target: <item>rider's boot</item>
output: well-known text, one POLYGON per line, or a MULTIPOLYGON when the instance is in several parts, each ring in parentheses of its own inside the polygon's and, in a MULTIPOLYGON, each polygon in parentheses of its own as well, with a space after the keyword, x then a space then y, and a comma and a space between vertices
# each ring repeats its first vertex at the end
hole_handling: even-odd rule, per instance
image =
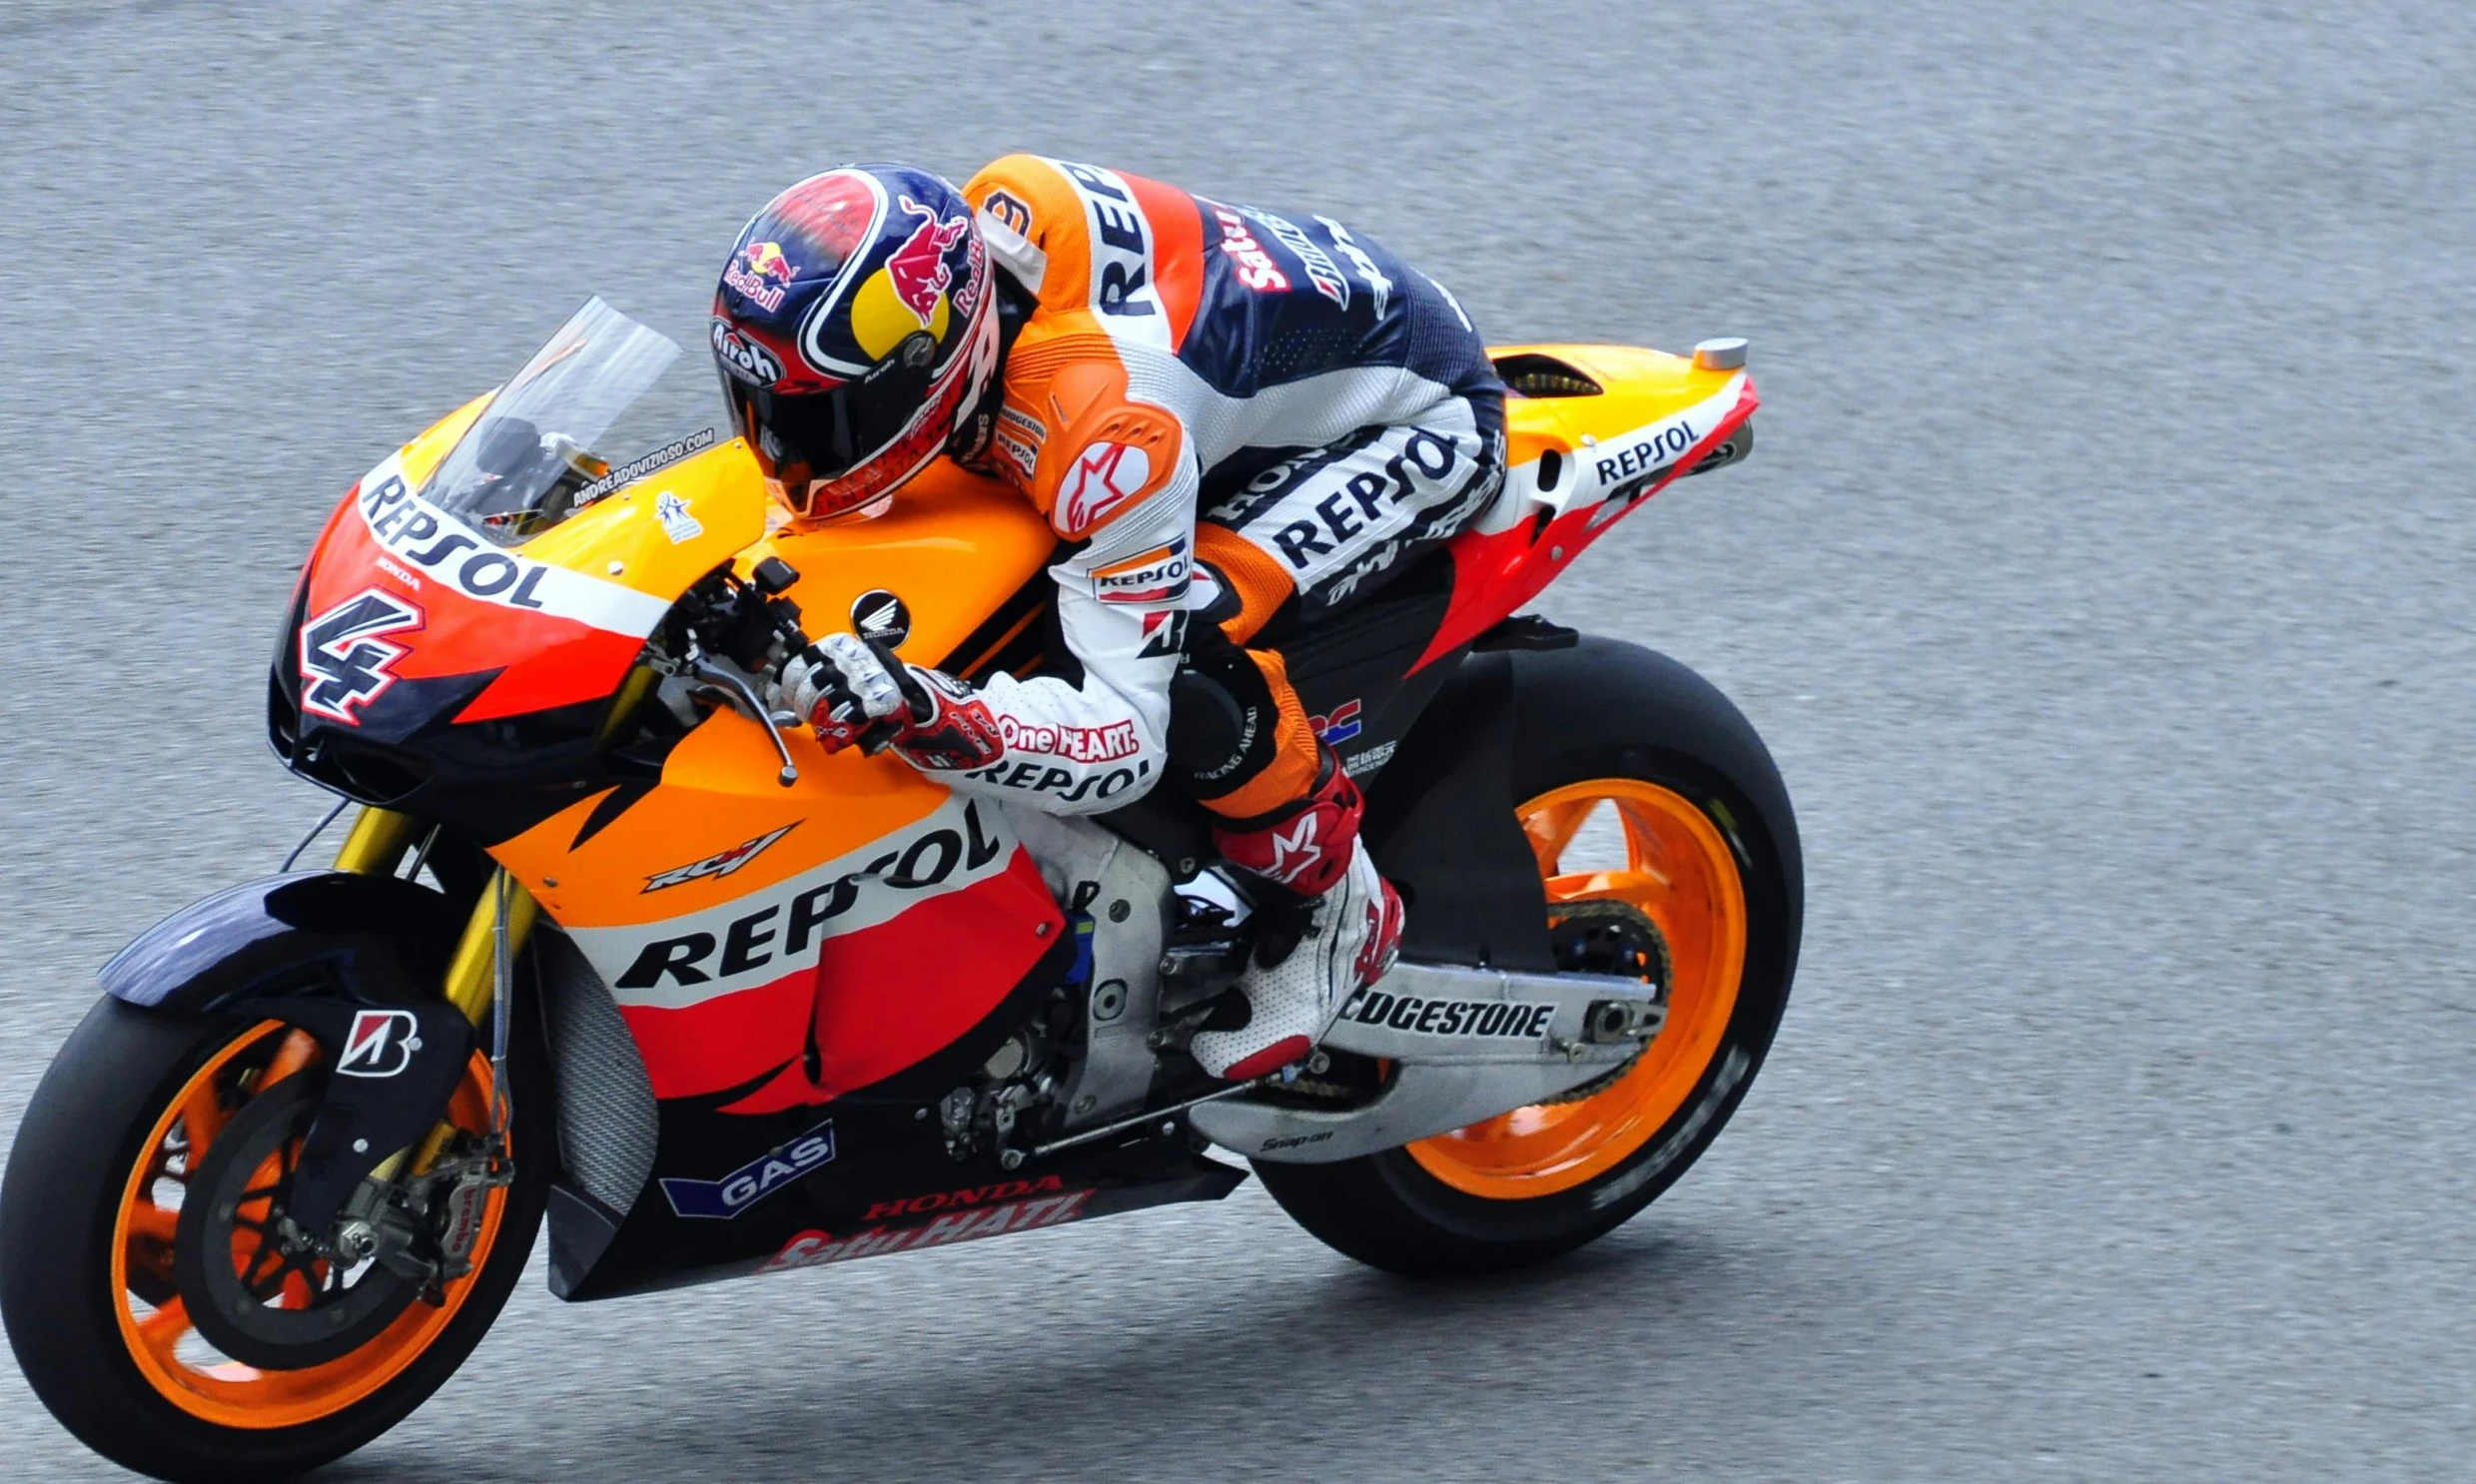
POLYGON ((1382 879, 1357 836, 1362 803, 1357 789, 1327 751, 1319 784, 1307 797, 1272 817, 1217 827, 1214 840, 1226 859, 1255 878, 1258 924, 1253 954, 1237 987, 1243 1001, 1193 1036, 1190 1052, 1209 1076, 1245 1082, 1306 1058, 1353 993, 1383 976, 1397 955, 1404 913, 1394 889, 1382 879))

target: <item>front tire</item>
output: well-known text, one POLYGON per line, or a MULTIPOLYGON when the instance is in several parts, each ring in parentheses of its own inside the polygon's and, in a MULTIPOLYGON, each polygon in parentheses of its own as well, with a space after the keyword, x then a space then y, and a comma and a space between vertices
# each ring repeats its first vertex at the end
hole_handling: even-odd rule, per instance
POLYGON ((1749 722, 1714 688, 1673 659, 1593 638, 1572 650, 1519 655, 1512 797, 1544 878, 1558 967, 1666 978, 1670 1013, 1659 1035, 1627 1069, 1558 1100, 1375 1155, 1325 1164, 1255 1162, 1267 1190, 1307 1231, 1352 1258, 1408 1276, 1454 1276, 1521 1267, 1571 1251, 1625 1222, 1671 1186, 1712 1142, 1741 1102, 1774 1037, 1790 990, 1802 920, 1802 863, 1794 816, 1772 760, 1749 722))
MULTIPOLYGON (((373 1291, 369 1285, 407 1281, 371 1262, 347 1272, 277 1254, 262 1236, 314 1101, 304 1084, 319 1076, 317 1044, 282 1024, 143 1009, 104 999, 56 1057, 23 1119, 0 1195, 0 1316, 26 1378, 57 1418, 91 1448, 128 1468, 186 1484, 289 1477, 355 1450, 396 1424, 446 1380, 485 1333, 522 1270, 541 1218, 551 1156, 546 1118, 514 1117, 515 1183, 486 1191, 469 1272, 423 1293, 373 1291), (187 1306, 208 1291, 240 1290, 212 1266, 222 1262, 262 1296, 263 1310, 242 1310, 256 1339, 248 1364, 201 1333, 187 1306), (243 1157, 215 1157, 223 1135, 251 1141, 243 1157), (332 1310, 333 1325, 304 1322, 332 1310), (219 1187, 190 1193, 191 1179, 219 1187)), ((449 1105, 448 1120, 469 1133, 487 1128, 490 1065, 476 1054, 449 1105)), ((519 1033, 517 1087, 547 1087, 526 1074, 538 1045, 519 1033)))

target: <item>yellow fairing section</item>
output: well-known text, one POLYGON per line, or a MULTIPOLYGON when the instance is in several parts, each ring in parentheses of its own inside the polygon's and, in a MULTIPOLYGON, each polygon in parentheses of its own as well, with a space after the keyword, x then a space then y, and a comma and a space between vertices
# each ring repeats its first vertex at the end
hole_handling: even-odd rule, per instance
POLYGON ((858 596, 882 587, 902 598, 913 616, 913 632, 897 652, 917 664, 936 665, 948 660, 957 646, 1043 567, 1057 546, 1055 533, 1024 497, 996 480, 978 477, 941 458, 903 488, 887 514, 874 519, 826 524, 785 525, 745 555, 743 569, 771 553, 797 568, 802 579, 786 594, 801 606, 803 625, 813 636, 852 629, 850 610, 858 596))
POLYGON ((422 486, 473 423, 495 395, 495 390, 479 395, 448 414, 413 439, 401 449, 401 466, 405 479, 415 488, 422 486))
POLYGON ((1609 438, 1647 425, 1717 395, 1741 371, 1701 370, 1689 359, 1644 349, 1609 345, 1526 345, 1491 348, 1489 355, 1496 361, 1520 355, 1541 355, 1567 364, 1602 385, 1603 395, 1507 397, 1508 465, 1520 466, 1550 449, 1569 454, 1583 446, 1582 437, 1609 438))
POLYGON ((761 476, 744 440, 734 439, 643 477, 530 540, 522 547, 527 556, 668 600, 684 592, 700 577, 764 535, 768 502, 761 476), (657 503, 665 495, 675 496, 700 532, 677 540, 673 531, 688 528, 679 520, 667 525, 657 516, 657 503))

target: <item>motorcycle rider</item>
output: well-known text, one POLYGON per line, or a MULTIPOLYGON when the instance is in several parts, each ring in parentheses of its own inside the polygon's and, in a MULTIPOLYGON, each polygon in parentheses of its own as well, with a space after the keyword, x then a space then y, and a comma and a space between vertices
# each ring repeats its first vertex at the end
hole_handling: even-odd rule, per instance
POLYGON ((789 187, 745 225, 720 278, 710 335, 734 422, 795 522, 870 518, 941 452, 1024 492, 1058 533, 1056 621, 1066 649, 1041 676, 959 681, 850 634, 831 634, 784 666, 777 694, 830 748, 887 746, 957 789, 1062 813, 1121 808, 1166 778, 1211 811, 1216 848, 1252 879, 1271 924, 1230 1004, 1193 1038, 1192 1055, 1211 1076, 1246 1080, 1303 1058, 1351 994, 1391 965, 1402 907, 1359 843, 1360 792, 1317 738, 1286 677, 1281 643, 1358 600, 1468 523, 1503 482, 1503 389, 1468 319, 1445 290, 1339 222, 1227 205, 1120 172, 1020 154, 991 163, 959 190, 929 172, 891 164, 838 167, 789 187))

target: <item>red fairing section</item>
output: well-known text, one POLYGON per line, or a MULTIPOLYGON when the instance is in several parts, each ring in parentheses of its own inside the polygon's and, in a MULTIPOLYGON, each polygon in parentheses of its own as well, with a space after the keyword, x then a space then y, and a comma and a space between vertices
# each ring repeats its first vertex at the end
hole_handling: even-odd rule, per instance
POLYGON ((1736 406, 1677 460, 1666 473, 1612 512, 1605 501, 1571 508, 1540 529, 1530 520, 1498 532, 1468 531, 1447 543, 1455 574, 1455 588, 1443 624, 1411 670, 1421 668, 1470 641, 1527 603, 1621 516, 1664 489, 1733 435, 1759 406, 1753 381, 1746 379, 1736 406))
MULTIPOLYGON (((314 629, 364 594, 376 592, 399 611, 384 631, 386 682, 499 673, 454 719, 470 722, 598 700, 617 690, 667 604, 643 594, 499 548, 411 492, 391 459, 356 485, 332 515, 306 567, 305 626, 314 629)), ((322 712, 329 720, 358 725, 358 706, 322 712)))
POLYGON ((511 664, 454 717, 457 723, 467 723, 600 700, 616 691, 644 648, 644 639, 570 624, 577 636, 527 655, 511 664))
POLYGON ((900 1072, 952 1044, 991 1014, 1059 940, 1063 918, 1029 857, 1018 846, 1006 870, 971 886, 925 900, 886 923, 827 939, 819 963, 773 983, 680 1009, 621 1006, 659 1099, 705 1096, 747 1084, 780 1068, 773 1081, 720 1111, 749 1115, 822 1103, 900 1072), (819 1079, 810 1083, 802 1061, 813 1028, 821 1059, 819 1079))
POLYGON ((663 1099, 708 1095, 749 1083, 801 1057, 816 998, 816 972, 812 966, 758 988, 716 998, 682 1010, 622 1005, 619 1009, 639 1049, 655 1097, 663 1099))

